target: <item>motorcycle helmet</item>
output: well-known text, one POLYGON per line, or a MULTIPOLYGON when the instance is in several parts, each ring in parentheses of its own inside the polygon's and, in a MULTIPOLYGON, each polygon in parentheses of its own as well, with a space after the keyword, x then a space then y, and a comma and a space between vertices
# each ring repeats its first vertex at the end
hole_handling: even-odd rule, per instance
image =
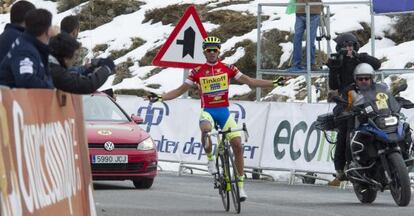
POLYGON ((359 63, 354 70, 353 75, 354 75, 354 79, 355 81, 358 76, 370 76, 372 80, 373 78, 374 80, 375 71, 374 69, 370 64, 366 63, 359 63))

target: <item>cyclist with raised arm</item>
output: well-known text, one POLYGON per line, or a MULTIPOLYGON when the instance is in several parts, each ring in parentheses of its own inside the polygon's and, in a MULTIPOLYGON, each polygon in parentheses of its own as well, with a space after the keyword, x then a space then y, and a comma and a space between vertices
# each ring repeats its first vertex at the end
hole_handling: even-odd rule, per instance
MULTIPOLYGON (((235 120, 230 116, 228 94, 230 82, 233 78, 239 82, 254 87, 275 87, 284 83, 281 78, 272 81, 268 80, 262 80, 251 78, 240 72, 238 68, 233 65, 228 65, 220 61, 219 57, 221 45, 221 40, 213 36, 208 36, 203 42, 202 46, 206 59, 206 63, 193 69, 183 84, 177 88, 162 95, 151 94, 148 99, 152 102, 170 100, 178 97, 190 89, 190 86, 197 85, 200 94, 202 111, 200 117, 199 124, 202 135, 201 139, 208 158, 208 170, 211 175, 217 172, 212 151, 211 139, 208 134, 212 129, 216 122, 220 128, 224 130, 237 127, 235 120)), ((244 162, 240 131, 227 134, 227 138, 230 142, 234 153, 238 174, 237 178, 240 191, 240 201, 247 200, 247 195, 244 189, 244 162)))

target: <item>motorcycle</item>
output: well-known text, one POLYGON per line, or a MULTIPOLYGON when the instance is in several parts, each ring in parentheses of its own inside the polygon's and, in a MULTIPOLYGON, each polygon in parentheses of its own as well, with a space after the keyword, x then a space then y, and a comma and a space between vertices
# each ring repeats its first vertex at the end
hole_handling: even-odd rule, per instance
MULTIPOLYGON (((389 189, 396 204, 400 206, 406 206, 410 203, 411 197, 411 190, 410 179, 408 173, 408 167, 412 166, 413 162, 412 155, 413 143, 411 137, 411 130, 408 123, 406 123, 404 115, 400 112, 400 108, 414 108, 414 104, 408 100, 381 92, 377 92, 374 100, 369 100, 363 97, 355 102, 350 110, 338 116, 331 114, 319 115, 316 125, 319 129, 324 131, 334 129, 337 125, 342 124, 346 121, 352 125, 347 142, 347 151, 350 156, 350 161, 348 161, 345 169, 345 173, 347 177, 353 185, 354 191, 360 202, 365 203, 371 203, 375 201, 378 191, 382 191, 389 189)), ((348 103, 339 97, 335 97, 334 102, 341 104, 348 105, 348 103)))

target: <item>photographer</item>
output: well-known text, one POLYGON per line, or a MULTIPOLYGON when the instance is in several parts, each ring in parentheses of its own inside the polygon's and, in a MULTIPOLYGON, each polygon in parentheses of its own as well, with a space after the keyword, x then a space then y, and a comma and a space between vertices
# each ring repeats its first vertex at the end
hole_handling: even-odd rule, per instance
MULTIPOLYGON (((347 98, 347 88, 354 83, 354 70, 359 63, 368 63, 376 70, 380 68, 381 62, 376 58, 365 53, 358 53, 360 46, 355 36, 350 33, 344 33, 336 38, 335 40, 337 44, 336 49, 337 53, 331 55, 331 56, 327 63, 329 70, 329 85, 328 102, 331 97, 338 94, 345 99, 347 98)), ((335 169, 337 173, 336 178, 331 184, 336 185, 341 181, 345 180, 344 167, 345 167, 346 159, 345 155, 347 138, 348 128, 347 124, 341 124, 338 128, 337 141, 335 151, 334 161, 335 169)), ((335 115, 339 115, 344 109, 343 105, 336 105, 333 111, 335 115)))
POLYGON ((49 43, 49 50, 51 55, 49 57, 49 66, 55 88, 71 93, 82 94, 87 94, 95 92, 98 88, 104 84, 108 77, 114 73, 115 65, 113 61, 109 58, 103 59, 96 59, 91 66, 93 72, 86 75, 82 75, 78 73, 68 71, 75 61, 75 53, 80 49, 80 44, 68 34, 62 33, 54 37, 52 37, 49 43))

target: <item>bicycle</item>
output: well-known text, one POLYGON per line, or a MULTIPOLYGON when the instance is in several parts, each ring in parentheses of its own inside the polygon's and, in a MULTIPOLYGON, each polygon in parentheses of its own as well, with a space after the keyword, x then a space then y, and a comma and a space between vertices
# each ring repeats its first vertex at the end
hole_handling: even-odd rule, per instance
POLYGON ((236 212, 240 213, 241 209, 241 205, 238 182, 237 178, 238 174, 237 168, 234 162, 234 158, 229 142, 226 137, 226 134, 233 132, 240 131, 244 131, 245 137, 245 142, 247 142, 248 136, 248 131, 244 122, 242 128, 233 129, 229 128, 228 130, 224 131, 220 129, 216 128, 216 132, 208 134, 211 136, 217 136, 218 143, 215 154, 216 158, 216 164, 217 172, 214 176, 214 188, 219 190, 219 193, 221 197, 225 211, 230 211, 230 192, 232 198, 233 204, 236 212))

